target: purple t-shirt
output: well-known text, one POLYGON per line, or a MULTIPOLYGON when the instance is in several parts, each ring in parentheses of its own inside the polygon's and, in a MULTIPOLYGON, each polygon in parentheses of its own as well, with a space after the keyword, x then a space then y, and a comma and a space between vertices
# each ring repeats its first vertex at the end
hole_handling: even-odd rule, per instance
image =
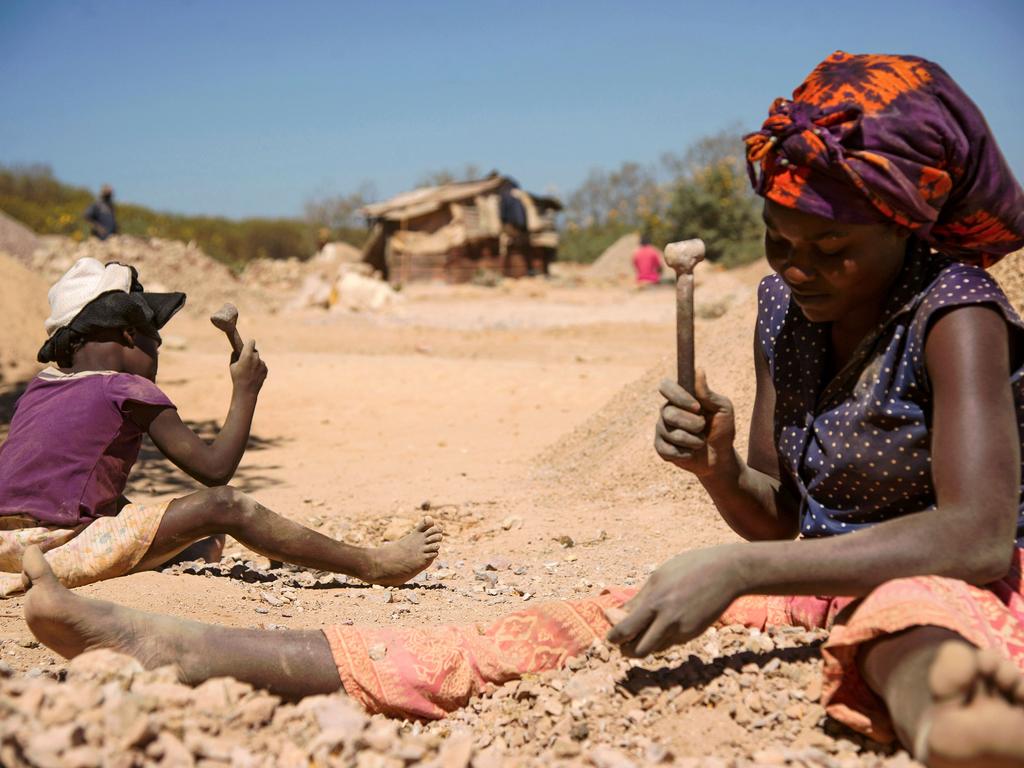
POLYGON ((6 441, 0 448, 0 515, 28 515, 44 524, 71 527, 98 517, 117 514, 117 502, 125 487, 130 469, 138 458, 143 432, 128 416, 128 402, 175 407, 153 382, 133 374, 110 372, 85 372, 68 375, 49 367, 32 380, 18 403, 6 441))

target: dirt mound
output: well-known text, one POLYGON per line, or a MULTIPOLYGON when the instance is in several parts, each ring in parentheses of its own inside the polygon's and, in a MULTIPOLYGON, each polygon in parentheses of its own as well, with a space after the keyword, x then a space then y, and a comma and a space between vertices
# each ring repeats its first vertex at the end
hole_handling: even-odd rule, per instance
POLYGON ((0 253, 0 305, 3 311, 4 321, 0 325, 0 382, 22 378, 36 369, 36 353, 46 337, 43 327, 44 320, 49 315, 47 297, 48 283, 18 261, 0 253))
POLYGON ((242 305, 264 298, 247 290, 228 267, 210 257, 195 244, 157 238, 144 239, 131 236, 115 236, 103 241, 93 239, 80 243, 64 237, 51 236, 42 238, 42 244, 27 263, 51 285, 79 258, 92 257, 104 262, 117 261, 136 267, 145 289, 153 291, 185 291, 189 297, 184 312, 197 315, 205 315, 216 309, 226 300, 242 305))
POLYGON ((1009 255, 990 269, 990 273, 997 279, 1012 304, 1020 314, 1024 316, 1024 249, 1009 255))
POLYGON ((22 260, 28 259, 39 245, 39 239, 33 231, 17 220, 0 211, 0 252, 8 254, 22 260))
MULTIPOLYGON (((619 392, 590 418, 539 455, 540 473, 577 493, 593 499, 626 498, 633 500, 688 496, 694 480, 659 459, 652 448, 654 424, 663 399, 657 390, 662 379, 675 377, 675 359, 669 355, 619 392)), ((698 281, 696 306, 698 317, 695 328, 698 366, 706 369, 710 387, 733 400, 740 422, 738 447, 745 452, 746 432, 745 423, 752 407, 755 383, 751 361, 752 337, 756 313, 756 295, 752 287, 764 272, 764 265, 754 265, 735 275, 723 271, 710 273, 703 289, 698 281)))
POLYGON ((344 242, 327 243, 323 249, 311 258, 303 260, 294 258, 278 260, 268 259, 254 260, 247 265, 241 275, 242 282, 249 288, 255 289, 275 301, 278 305, 293 308, 318 307, 327 308, 337 303, 340 283, 350 274, 369 276, 373 270, 370 266, 362 263, 362 252, 356 247, 344 242))
POLYGON ((614 279, 631 277, 633 273, 632 255, 640 244, 640 233, 633 232, 622 236, 604 251, 592 264, 587 273, 588 278, 614 279))

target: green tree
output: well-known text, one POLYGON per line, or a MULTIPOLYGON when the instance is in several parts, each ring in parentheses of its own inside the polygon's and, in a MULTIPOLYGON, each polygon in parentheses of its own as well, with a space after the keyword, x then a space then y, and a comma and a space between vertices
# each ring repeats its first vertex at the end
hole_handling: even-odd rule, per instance
POLYGON ((706 242, 708 260, 734 266, 754 260, 763 254, 763 225, 760 215, 760 201, 751 189, 747 176, 741 139, 729 130, 701 139, 681 157, 667 156, 662 162, 674 171, 675 179, 671 182, 665 228, 670 241, 700 237, 706 242))

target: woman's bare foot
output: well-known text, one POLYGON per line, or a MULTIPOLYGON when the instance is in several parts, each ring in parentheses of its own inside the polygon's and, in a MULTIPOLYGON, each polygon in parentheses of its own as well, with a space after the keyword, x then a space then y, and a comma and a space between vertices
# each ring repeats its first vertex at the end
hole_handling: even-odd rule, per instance
POLYGON ((443 536, 442 529, 434 524, 430 517, 426 517, 408 534, 399 540, 368 551, 369 562, 364 580, 374 584, 393 586, 404 584, 428 567, 438 554, 443 536))
POLYGON ((942 644, 937 652, 929 673, 929 687, 934 701, 918 734, 917 757, 932 768, 1024 768, 1024 677, 1014 663, 989 650, 979 650, 963 642, 949 641, 942 644))
MULTIPOLYGON (((44 644, 66 658, 71 658, 90 650, 105 648, 132 656, 147 668, 177 663, 177 643, 164 643, 142 634, 143 625, 176 621, 123 608, 108 602, 77 596, 58 582, 38 546, 26 548, 23 558, 23 575, 29 586, 25 607, 25 619, 32 633, 44 644)), ((155 627, 148 627, 150 635, 155 627)))

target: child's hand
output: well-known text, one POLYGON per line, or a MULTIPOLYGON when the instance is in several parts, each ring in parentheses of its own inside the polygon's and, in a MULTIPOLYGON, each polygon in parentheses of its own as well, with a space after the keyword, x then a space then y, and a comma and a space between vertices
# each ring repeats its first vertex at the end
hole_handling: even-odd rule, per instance
POLYGON ((230 365, 231 377, 235 390, 253 395, 258 394, 266 378, 269 369, 261 359, 255 348, 255 341, 251 338, 245 344, 237 360, 230 365))
POLYGON ((659 390, 667 401, 660 411, 656 427, 655 446, 657 452, 663 459, 699 476, 713 473, 718 465, 732 456, 735 433, 734 408, 728 399, 709 390, 704 372, 698 371, 694 393, 690 394, 673 381, 663 380, 659 390))

